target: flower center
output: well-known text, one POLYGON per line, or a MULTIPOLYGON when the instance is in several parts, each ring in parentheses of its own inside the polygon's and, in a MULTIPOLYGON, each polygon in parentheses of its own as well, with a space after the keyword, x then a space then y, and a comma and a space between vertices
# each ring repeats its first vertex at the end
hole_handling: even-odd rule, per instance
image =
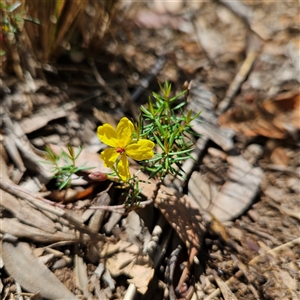
POLYGON ((117 152, 120 154, 122 154, 126 151, 122 148, 117 148, 117 152))

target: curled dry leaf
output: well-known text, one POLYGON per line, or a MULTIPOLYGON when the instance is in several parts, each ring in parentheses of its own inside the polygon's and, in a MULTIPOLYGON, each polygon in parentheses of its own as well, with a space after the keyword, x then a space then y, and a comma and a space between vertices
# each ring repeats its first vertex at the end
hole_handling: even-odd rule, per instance
POLYGON ((50 299, 78 299, 72 292, 68 290, 64 284, 42 263, 33 255, 28 244, 23 242, 18 242, 14 244, 6 240, 2 240, 2 256, 5 268, 10 275, 27 291, 33 293, 39 292, 43 298, 50 299))
POLYGON ((231 220, 241 215, 253 202, 259 190, 262 176, 262 172, 261 168, 257 167, 254 168, 247 160, 240 156, 228 156, 226 159, 230 165, 228 173, 228 179, 219 192, 213 183, 209 184, 202 179, 200 173, 196 172, 193 173, 189 182, 189 195, 198 202, 200 207, 207 210, 209 212, 218 220, 225 221, 231 220))
POLYGON ((227 221, 238 217, 252 204, 259 190, 263 173, 261 167, 254 167, 246 160, 240 156, 228 156, 227 160, 230 165, 228 173, 229 180, 224 184, 219 192, 212 201, 212 204, 208 210, 220 221, 227 221))

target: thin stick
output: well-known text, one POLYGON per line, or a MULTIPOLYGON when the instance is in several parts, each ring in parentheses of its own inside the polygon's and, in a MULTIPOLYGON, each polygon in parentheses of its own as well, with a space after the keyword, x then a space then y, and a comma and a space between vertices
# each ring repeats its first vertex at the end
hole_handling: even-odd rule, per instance
POLYGON ((259 260, 267 255, 274 255, 274 256, 280 251, 287 248, 291 248, 299 244, 300 244, 300 238, 298 238, 294 240, 281 245, 266 252, 257 256, 251 260, 248 264, 251 265, 256 264, 259 260))

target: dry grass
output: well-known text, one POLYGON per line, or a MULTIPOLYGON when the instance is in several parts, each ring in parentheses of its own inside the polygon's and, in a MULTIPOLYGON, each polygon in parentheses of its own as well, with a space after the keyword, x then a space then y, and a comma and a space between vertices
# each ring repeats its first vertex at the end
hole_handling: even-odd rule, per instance
POLYGON ((1 8, 1 22, 5 13, 8 18, 8 22, 11 24, 11 28, 2 26, 4 34, 0 42, 0 48, 4 54, 1 59, 3 69, 7 74, 13 71, 21 80, 23 76, 22 70, 29 69, 27 60, 28 54, 33 58, 37 65, 56 61, 64 51, 70 51, 72 46, 84 48, 91 52, 97 52, 103 44, 102 41, 110 26, 112 20, 116 14, 118 0, 94 1, 90 0, 86 1, 76 0, 50 0, 44 1, 28 0, 14 1, 4 0, 1 8), (11 12, 9 8, 16 3, 20 3, 18 7, 11 12), (25 20, 28 18, 38 21, 39 24, 25 20), (14 39, 9 41, 9 38, 13 33, 14 39), (14 67, 12 69, 8 68, 10 64, 14 67), (72 45, 70 41, 72 38, 72 45))

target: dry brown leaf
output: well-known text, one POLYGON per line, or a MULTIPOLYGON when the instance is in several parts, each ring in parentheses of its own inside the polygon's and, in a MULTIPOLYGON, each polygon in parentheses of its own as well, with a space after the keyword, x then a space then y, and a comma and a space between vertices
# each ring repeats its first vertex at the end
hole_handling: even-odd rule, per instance
POLYGON ((21 286, 29 292, 34 293, 39 292, 43 298, 50 299, 78 299, 75 295, 68 290, 65 285, 60 282, 56 276, 42 263, 33 255, 28 244, 23 242, 18 242, 14 244, 8 241, 4 240, 2 242, 2 257, 4 262, 5 268, 9 275, 13 277, 21 286))
POLYGON ((48 122, 64 117, 68 116, 68 110, 64 107, 59 107, 54 109, 52 108, 47 108, 37 112, 29 117, 26 117, 21 120, 20 119, 19 125, 23 128, 24 132, 24 133, 28 134, 37 130, 43 127, 48 124, 48 122))
POLYGON ((272 138, 282 139, 288 136, 288 134, 293 135, 296 130, 300 129, 300 96, 299 91, 292 91, 284 93, 278 95, 272 99, 265 100, 261 105, 242 106, 229 109, 227 112, 220 116, 219 121, 220 125, 231 128, 237 131, 243 132, 246 136, 256 136, 260 135, 272 138))
POLYGON ((196 121, 192 121, 191 123, 195 132, 209 138, 211 140, 218 145, 225 151, 228 151, 234 148, 233 138, 234 134, 232 131, 225 128, 220 128, 218 127, 214 124, 208 122, 202 123, 200 123, 196 121))
POLYGON ((276 147, 272 152, 270 156, 270 162, 276 165, 287 166, 289 165, 289 158, 287 154, 288 150, 286 148, 280 147, 276 147))
POLYGON ((148 255, 141 255, 139 247, 128 242, 120 240, 117 244, 106 243, 100 253, 100 257, 103 258, 109 257, 106 261, 106 267, 111 275, 114 277, 117 277, 122 274, 129 276, 131 278, 128 281, 135 284, 136 288, 143 294, 147 291, 148 285, 154 274, 153 263, 151 259, 148 255))

